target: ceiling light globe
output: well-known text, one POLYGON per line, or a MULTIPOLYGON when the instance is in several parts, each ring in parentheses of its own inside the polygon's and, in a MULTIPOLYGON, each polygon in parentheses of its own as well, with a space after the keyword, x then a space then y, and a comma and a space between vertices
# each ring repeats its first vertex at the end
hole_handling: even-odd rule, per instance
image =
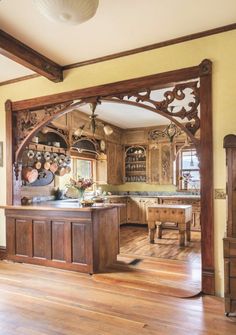
POLYGON ((80 24, 92 18, 95 14, 98 8, 99 0, 34 0, 34 3, 40 12, 42 14, 50 20, 57 22, 66 23, 72 25, 80 24))

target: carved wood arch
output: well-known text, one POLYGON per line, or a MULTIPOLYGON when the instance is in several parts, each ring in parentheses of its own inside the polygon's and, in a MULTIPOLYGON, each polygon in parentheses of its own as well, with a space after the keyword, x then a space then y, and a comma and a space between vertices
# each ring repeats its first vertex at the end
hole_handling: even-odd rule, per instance
POLYGON ((55 106, 51 106, 50 109, 45 107, 40 118, 34 111, 29 110, 18 112, 16 116, 17 122, 17 147, 15 155, 15 161, 16 163, 21 160, 22 153, 25 147, 36 133, 46 125, 57 118, 74 110, 82 104, 89 102, 95 104, 99 103, 103 101, 115 103, 132 105, 138 108, 146 109, 158 114, 168 119, 174 123, 187 134, 187 135, 198 149, 199 143, 199 139, 194 136, 200 127, 200 121, 198 109, 200 101, 199 94, 198 81, 193 81, 189 82, 175 84, 171 91, 169 88, 164 94, 164 99, 157 101, 151 98, 152 88, 141 89, 140 91, 130 92, 108 96, 99 96, 88 99, 82 99, 78 102, 66 104, 60 104, 55 106), (181 104, 184 100, 186 96, 184 92, 185 89, 191 89, 191 93, 194 97, 194 101, 188 103, 189 111, 183 106, 176 112, 169 112, 170 104, 176 100, 181 104), (184 123, 179 122, 177 118, 183 119, 187 118, 188 122, 184 123), (130 99, 134 99, 136 101, 131 101, 130 99))
POLYGON ((194 121, 184 129, 194 136, 197 130, 201 126, 201 135, 199 144, 200 158, 201 190, 201 211, 202 233, 202 292, 210 294, 214 294, 215 289, 214 258, 214 245, 213 190, 213 155, 212 132, 212 112, 211 89, 211 61, 205 59, 197 66, 124 81, 69 92, 61 93, 39 98, 13 102, 9 101, 6 102, 7 153, 9 170, 7 176, 7 203, 11 205, 14 201, 14 192, 17 193, 17 188, 19 183, 15 183, 13 189, 13 163, 15 159, 19 159, 24 146, 34 135, 41 128, 46 125, 54 119, 76 108, 80 104, 90 102, 102 101, 107 99, 111 100, 122 101, 124 97, 135 96, 138 102, 143 103, 143 99, 151 99, 148 95, 149 90, 166 87, 174 87, 175 91, 168 95, 164 102, 152 102, 155 112, 164 113, 165 116, 171 120, 172 115, 168 114, 168 107, 173 96, 181 97, 183 92, 178 92, 180 85, 186 81, 199 79, 199 85, 195 89, 199 98, 196 102, 200 103, 201 113, 201 124, 197 117, 195 105, 187 116, 185 110, 180 110, 178 117, 181 118, 184 114, 190 121, 194 121), (30 122, 27 134, 21 139, 21 143, 17 147, 13 135, 14 131, 17 127, 17 117, 19 121, 19 113, 30 113, 26 118, 26 125, 29 120, 33 121, 32 129, 30 129, 30 122), (40 120, 35 120, 32 118, 34 111, 42 108, 46 108, 45 117, 40 120))

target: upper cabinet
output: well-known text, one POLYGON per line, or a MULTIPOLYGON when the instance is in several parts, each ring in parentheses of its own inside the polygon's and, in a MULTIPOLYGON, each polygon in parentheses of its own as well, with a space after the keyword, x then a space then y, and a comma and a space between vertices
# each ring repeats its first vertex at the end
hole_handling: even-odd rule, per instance
POLYGON ((173 184, 173 152, 171 144, 168 142, 163 143, 153 144, 149 144, 148 161, 148 171, 147 182, 154 184, 173 184))
POLYGON ((123 157, 124 157, 122 145, 116 143, 108 142, 107 143, 107 152, 106 150, 107 156, 107 183, 115 185, 124 183, 124 177, 123 179, 124 174, 124 170, 123 157))
POLYGON ((125 181, 128 182, 146 182, 146 147, 142 146, 133 146, 129 147, 125 147, 125 181))

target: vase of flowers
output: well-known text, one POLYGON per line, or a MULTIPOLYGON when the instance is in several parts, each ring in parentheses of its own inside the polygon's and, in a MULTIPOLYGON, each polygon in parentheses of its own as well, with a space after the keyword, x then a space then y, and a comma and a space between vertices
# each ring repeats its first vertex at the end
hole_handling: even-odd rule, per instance
POLYGON ((79 176, 78 175, 78 179, 76 179, 70 178, 70 181, 68 185, 67 183, 67 187, 69 187, 73 188, 77 190, 79 204, 82 200, 84 200, 84 195, 87 188, 91 187, 93 183, 92 179, 86 179, 79 176))

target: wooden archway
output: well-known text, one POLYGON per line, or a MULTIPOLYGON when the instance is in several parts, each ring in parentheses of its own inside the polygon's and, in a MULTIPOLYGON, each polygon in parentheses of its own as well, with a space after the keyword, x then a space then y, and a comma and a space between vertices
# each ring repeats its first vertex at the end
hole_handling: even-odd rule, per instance
POLYGON ((103 100, 124 103, 124 98, 127 97, 125 103, 129 103, 129 97, 136 97, 136 103, 142 103, 149 102, 149 109, 162 115, 177 123, 181 127, 185 127, 184 130, 198 148, 200 155, 201 191, 202 259, 202 292, 209 294, 214 294, 215 290, 214 257, 214 250, 213 187, 213 155, 212 132, 212 113, 211 90, 211 62, 208 60, 204 60, 197 66, 140 78, 134 79, 73 91, 32 99, 13 102, 7 100, 6 105, 7 153, 9 170, 7 181, 7 203, 11 205, 14 201, 14 193, 12 176, 15 175, 17 180, 17 162, 20 158, 24 147, 39 130, 56 118, 73 110, 81 104, 89 102, 94 102, 103 100), (186 84, 179 84, 177 83, 197 79, 199 80, 199 88, 194 81, 190 82, 196 95, 195 103, 188 112, 182 108, 175 117, 187 117, 189 121, 183 126, 168 111, 168 106, 174 97, 181 100, 186 84), (164 87, 174 87, 174 89, 167 94, 165 101, 160 102, 154 101, 150 101, 150 90, 158 89, 164 87), (42 117, 35 119, 34 110, 43 109, 42 117), (15 129, 21 130, 20 136, 16 139, 13 135, 15 129), (201 108, 201 119, 199 119, 196 111, 199 103, 201 108), (200 128, 201 132, 200 143, 195 136, 196 132, 200 128), (14 174, 14 165, 16 170, 14 174))

